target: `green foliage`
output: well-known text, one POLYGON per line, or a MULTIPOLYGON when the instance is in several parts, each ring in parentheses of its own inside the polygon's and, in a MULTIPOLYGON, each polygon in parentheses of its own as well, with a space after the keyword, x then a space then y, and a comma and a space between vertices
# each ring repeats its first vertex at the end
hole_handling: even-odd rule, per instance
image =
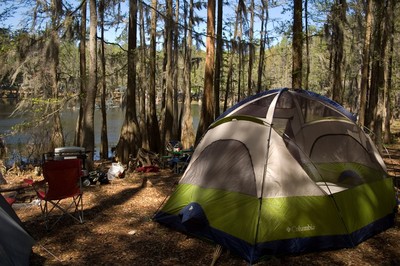
POLYGON ((7 85, 11 84, 11 63, 15 60, 13 57, 13 53, 15 49, 15 43, 14 39, 13 34, 9 29, 1 28, 0 29, 0 61, 4 63, 0 66, 0 80, 2 84, 7 84, 7 85))

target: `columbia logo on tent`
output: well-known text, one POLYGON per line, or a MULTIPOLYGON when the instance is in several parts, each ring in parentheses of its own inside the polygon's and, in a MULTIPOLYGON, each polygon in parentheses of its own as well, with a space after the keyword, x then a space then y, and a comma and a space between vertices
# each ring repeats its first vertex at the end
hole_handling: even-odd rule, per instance
POLYGON ((286 228, 287 232, 295 232, 312 231, 316 229, 317 228, 313 225, 308 225, 304 226, 296 226, 288 227, 286 228))

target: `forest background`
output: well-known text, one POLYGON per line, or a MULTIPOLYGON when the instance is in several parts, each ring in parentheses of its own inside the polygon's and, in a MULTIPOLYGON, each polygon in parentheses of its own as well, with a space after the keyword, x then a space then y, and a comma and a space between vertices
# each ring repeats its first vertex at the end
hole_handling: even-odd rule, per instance
MULTIPOLYGON (((292 1, 242 0, 225 2, 221 0, 198 1, 192 0, 112 1, 98 0, 76 1, 56 0, 42 1, 24 0, 18 1, 0 0, 0 48, 0 80, 2 97, 19 96, 15 115, 24 114, 28 119, 14 128, 14 133, 23 132, 42 137, 29 150, 31 156, 39 158, 42 153, 67 145, 81 146, 94 152, 94 123, 102 123, 100 157, 107 158, 109 153, 107 134, 107 106, 116 93, 122 94, 121 106, 126 112, 116 150, 117 159, 125 163, 142 148, 162 154, 167 141, 180 139, 185 149, 196 145, 209 126, 220 113, 242 99, 257 92, 283 87, 306 89, 328 96, 357 115, 359 125, 368 129, 378 147, 393 140, 390 128, 392 119, 399 118, 400 109, 399 70, 400 65, 399 6, 397 0, 296 0, 292 1), (74 143, 65 143, 59 111, 71 106, 80 108, 76 124, 74 143), (196 133, 193 127, 190 105, 195 101, 201 103, 201 114, 196 133), (100 108, 103 121, 94 121, 94 108, 100 108), (270 18, 271 9, 281 9, 281 17, 270 18), (18 20, 18 27, 7 26, 10 20, 18 20), (117 35, 111 41, 105 36, 111 32, 117 35), (17 9, 25 12, 17 16, 17 9)), ((91 151, 88 159, 94 159, 91 151)))

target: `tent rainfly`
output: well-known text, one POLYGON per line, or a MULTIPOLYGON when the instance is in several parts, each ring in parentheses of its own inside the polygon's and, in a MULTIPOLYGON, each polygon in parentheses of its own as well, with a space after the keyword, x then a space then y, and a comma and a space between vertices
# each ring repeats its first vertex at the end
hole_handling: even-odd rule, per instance
POLYGON ((212 241, 232 251, 250 263, 258 261, 265 256, 289 254, 341 248, 352 247, 393 225, 397 206, 393 182, 388 174, 383 160, 370 138, 356 123, 356 118, 336 102, 318 94, 304 90, 277 89, 264 92, 243 100, 221 115, 209 128, 196 148, 191 160, 176 189, 165 204, 154 216, 155 221, 179 231, 212 241))

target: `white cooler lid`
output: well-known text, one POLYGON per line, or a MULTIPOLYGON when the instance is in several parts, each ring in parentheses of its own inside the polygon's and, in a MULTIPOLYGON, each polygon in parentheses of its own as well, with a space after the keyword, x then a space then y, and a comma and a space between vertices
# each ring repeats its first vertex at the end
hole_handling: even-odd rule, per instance
POLYGON ((70 146, 68 147, 61 147, 55 148, 54 152, 57 153, 85 153, 85 149, 84 147, 70 146))

